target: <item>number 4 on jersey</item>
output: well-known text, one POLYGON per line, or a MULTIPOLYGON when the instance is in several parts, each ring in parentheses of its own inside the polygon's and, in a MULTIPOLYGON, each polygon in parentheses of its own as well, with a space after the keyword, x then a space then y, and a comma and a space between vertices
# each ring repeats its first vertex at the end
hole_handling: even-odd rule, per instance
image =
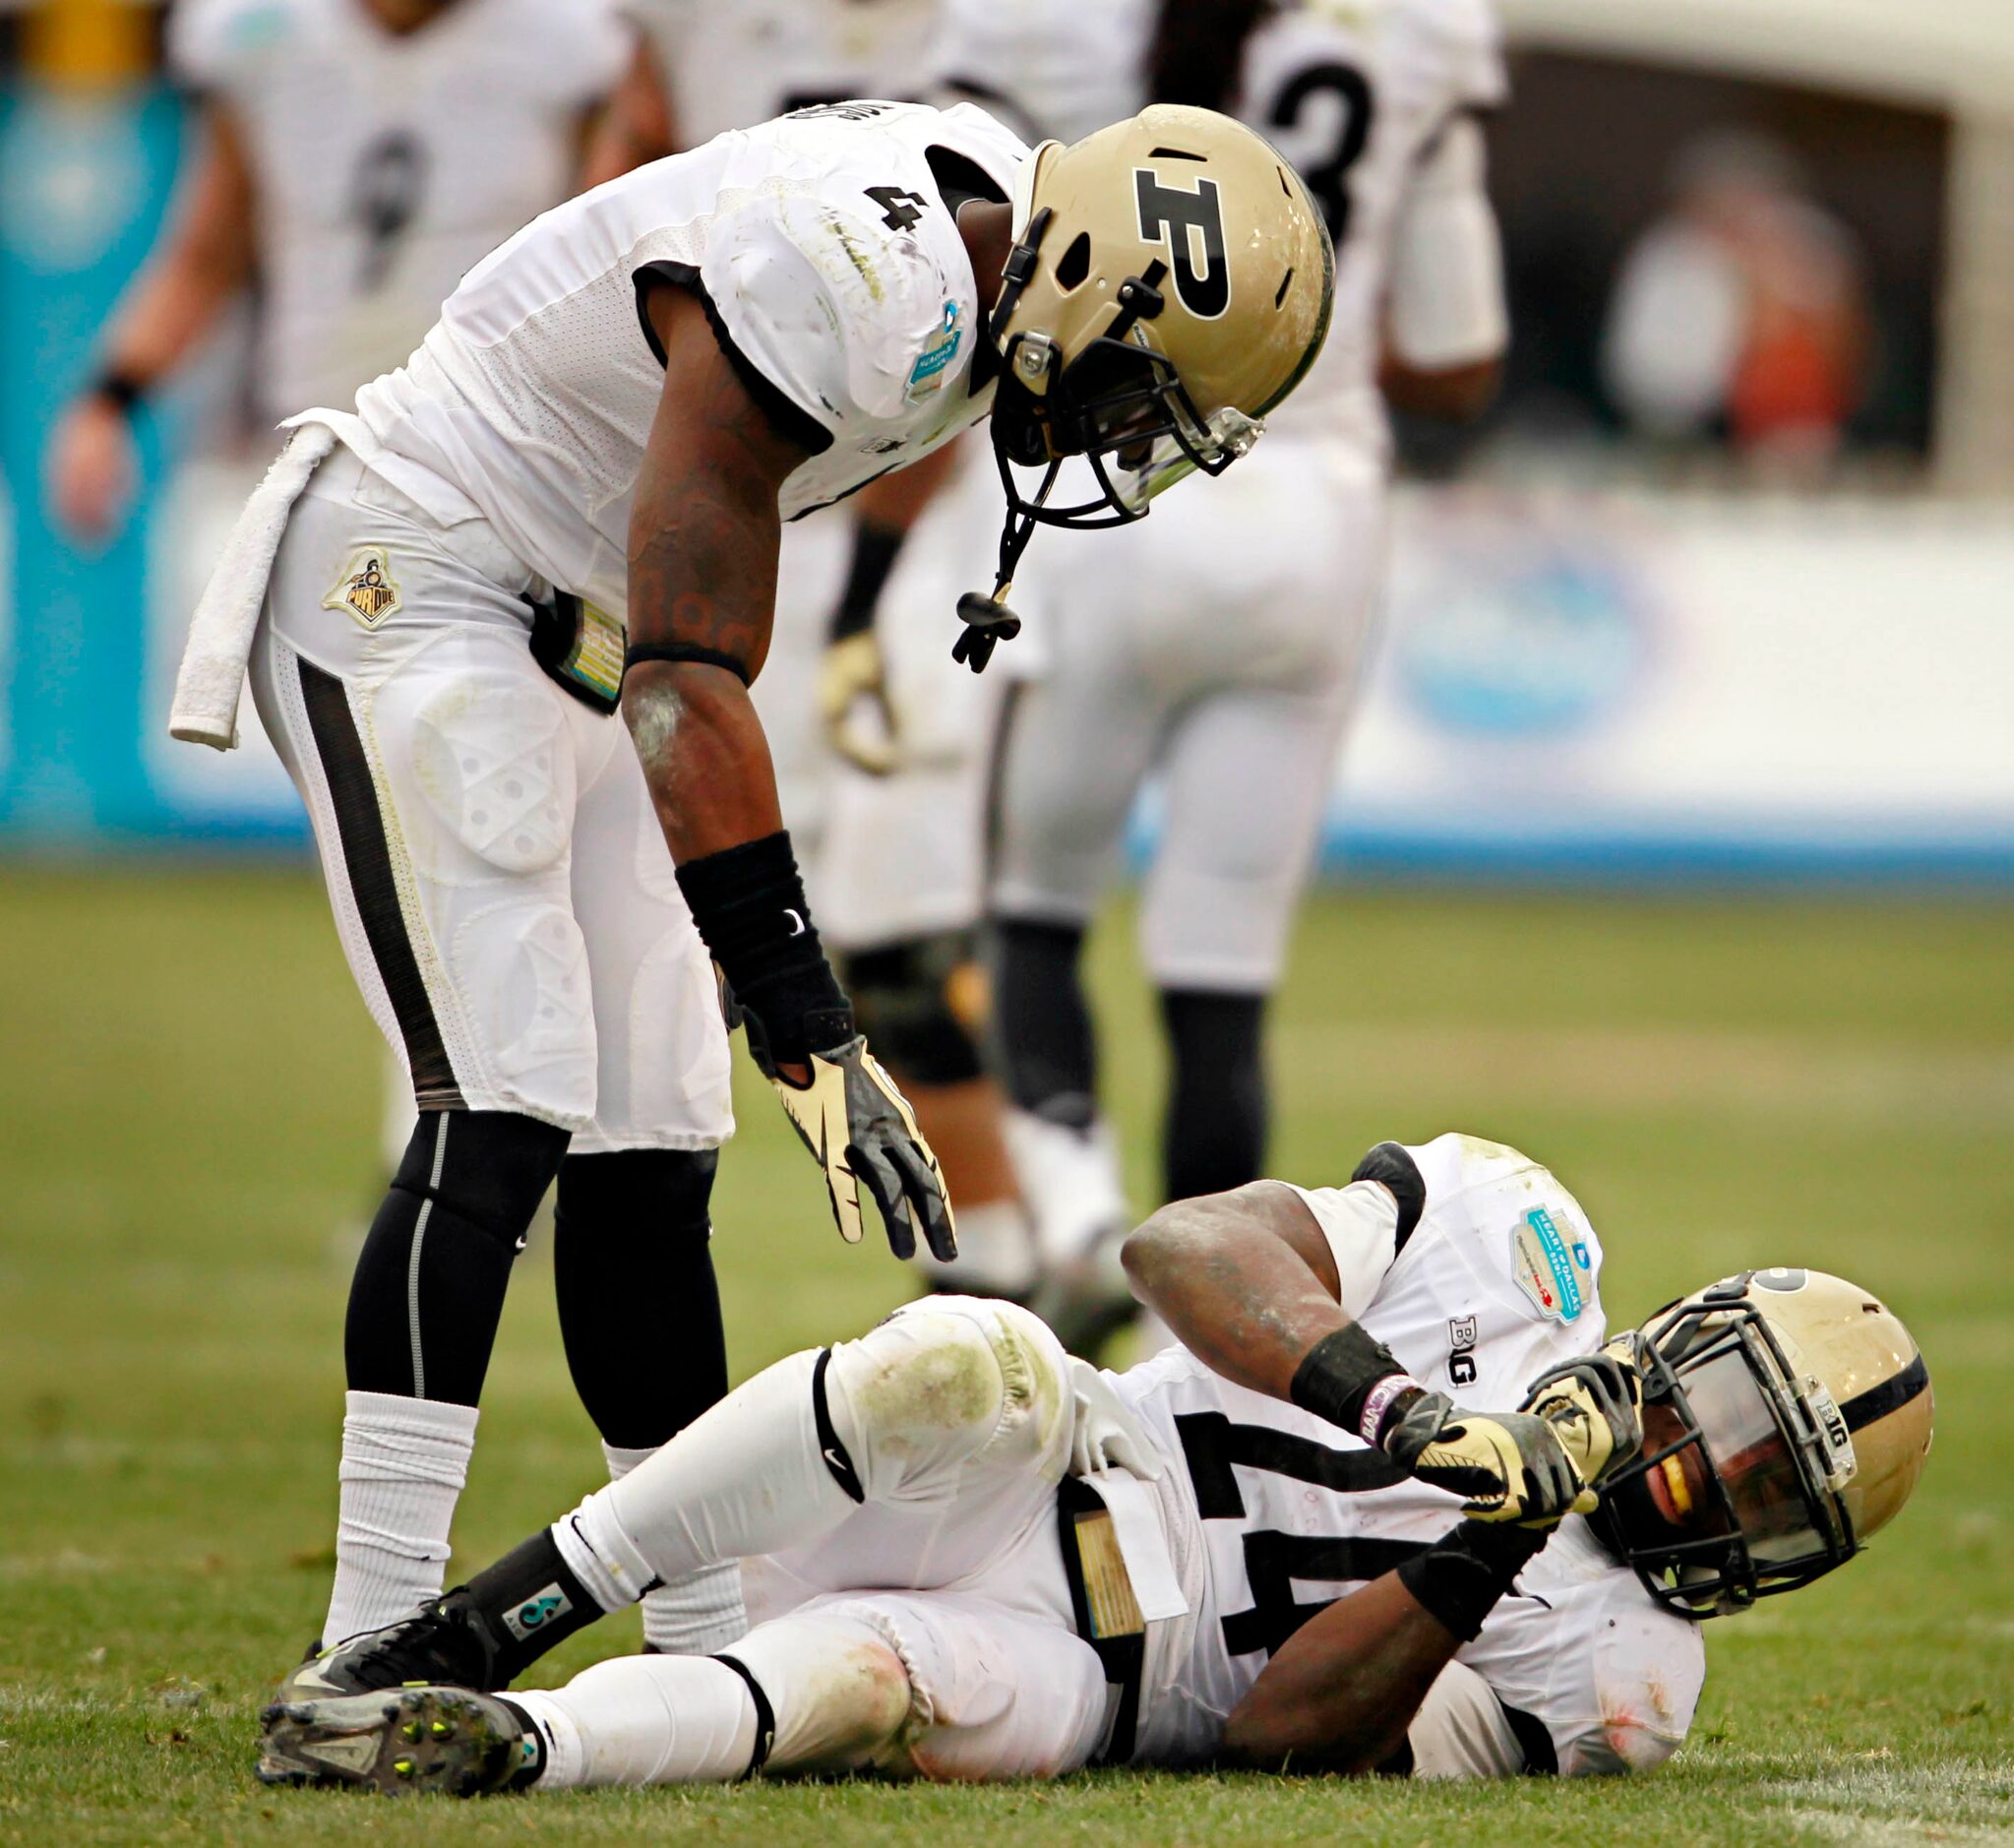
POLYGON ((866 196, 882 207, 885 213, 884 222, 892 230, 906 230, 918 223, 929 201, 914 192, 890 186, 873 186, 865 189, 866 196))

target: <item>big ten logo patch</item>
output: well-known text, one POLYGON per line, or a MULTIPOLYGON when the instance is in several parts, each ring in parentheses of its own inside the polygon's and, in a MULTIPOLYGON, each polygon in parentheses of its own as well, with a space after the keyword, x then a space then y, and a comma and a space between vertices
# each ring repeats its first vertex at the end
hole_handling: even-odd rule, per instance
POLYGON ((1474 1384, 1477 1378, 1477 1367, 1474 1352, 1478 1337, 1478 1325, 1476 1316, 1450 1318, 1447 1324, 1450 1350, 1447 1374, 1455 1386, 1466 1386, 1474 1384))

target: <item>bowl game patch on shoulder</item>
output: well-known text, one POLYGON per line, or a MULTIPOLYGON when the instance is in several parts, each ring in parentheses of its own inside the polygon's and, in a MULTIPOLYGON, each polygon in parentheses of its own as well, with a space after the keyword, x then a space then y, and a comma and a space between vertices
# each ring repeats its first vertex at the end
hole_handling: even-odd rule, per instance
POLYGON ((1516 1283, 1542 1315, 1564 1324, 1577 1320, 1593 1295, 1591 1258, 1586 1242, 1563 1235, 1548 1210, 1543 1205, 1526 1211, 1512 1229, 1512 1268, 1516 1283))

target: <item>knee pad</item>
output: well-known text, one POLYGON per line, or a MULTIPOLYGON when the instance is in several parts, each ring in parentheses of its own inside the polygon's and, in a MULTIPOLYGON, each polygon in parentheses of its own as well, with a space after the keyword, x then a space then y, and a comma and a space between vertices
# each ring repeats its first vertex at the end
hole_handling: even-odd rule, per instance
POLYGON ((972 1081, 984 1075, 979 1043, 990 1012, 988 987, 971 931, 943 932, 845 956, 843 972, 859 1024, 877 1055, 898 1079, 925 1085, 948 1085, 972 1081))
POLYGON ((704 1242, 710 1233, 710 1195, 718 1169, 718 1150, 641 1149, 568 1156, 559 1166, 556 1210, 559 1222, 592 1223, 601 1234, 618 1234, 624 1242, 704 1242))
POLYGON ((408 1142, 392 1186, 435 1204, 438 1208, 516 1249, 539 1203, 561 1166, 571 1132, 515 1113, 458 1111, 423 1113, 408 1142))
POLYGON ((775 1730, 763 1769, 792 1772, 838 1772, 871 1768, 895 1749, 912 1711, 913 1695, 908 1670, 899 1652, 870 1624, 852 1615, 805 1613, 768 1622, 752 1631, 725 1653, 764 1694, 775 1730))
POLYGON ((940 1470, 955 1468, 991 1449, 1023 1461, 1048 1454, 1072 1406, 1063 1349, 1045 1324, 1018 1306, 984 1298, 937 1297, 901 1309, 862 1338, 833 1347, 823 1380, 828 1418, 869 1501, 894 1499, 940 1470))

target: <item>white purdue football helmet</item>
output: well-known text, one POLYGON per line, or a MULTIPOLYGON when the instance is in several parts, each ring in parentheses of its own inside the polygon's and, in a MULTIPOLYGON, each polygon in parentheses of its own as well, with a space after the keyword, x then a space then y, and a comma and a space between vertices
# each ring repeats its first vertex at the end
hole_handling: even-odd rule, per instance
POLYGON ((1933 1438, 1934 1401, 1925 1361, 1901 1322, 1870 1294, 1837 1277, 1800 1267, 1742 1271, 1657 1313, 1635 1332, 1635 1355, 1644 1381, 1642 1455, 1605 1479, 1595 1523, 1664 1607, 1699 1620, 1746 1608, 1757 1598, 1797 1588, 1843 1565, 1897 1513, 1916 1486, 1933 1438))
POLYGON ((1017 624, 999 605, 1035 524, 1093 528, 1138 519, 1155 493, 1194 469, 1215 475, 1251 447, 1266 416, 1312 366, 1328 330, 1334 286, 1334 255, 1322 216, 1295 169, 1253 130, 1212 110, 1160 103, 1070 145, 1043 142, 1019 170, 1013 194, 1013 244, 987 333, 1000 371, 991 429, 1008 508, 994 598, 963 598, 977 671, 996 632, 1008 636, 1017 624), (1061 468, 1073 456, 1087 459, 1098 493, 1071 506, 1049 505, 1061 468), (1045 470, 1032 496, 1019 491, 1012 466, 1045 470))

